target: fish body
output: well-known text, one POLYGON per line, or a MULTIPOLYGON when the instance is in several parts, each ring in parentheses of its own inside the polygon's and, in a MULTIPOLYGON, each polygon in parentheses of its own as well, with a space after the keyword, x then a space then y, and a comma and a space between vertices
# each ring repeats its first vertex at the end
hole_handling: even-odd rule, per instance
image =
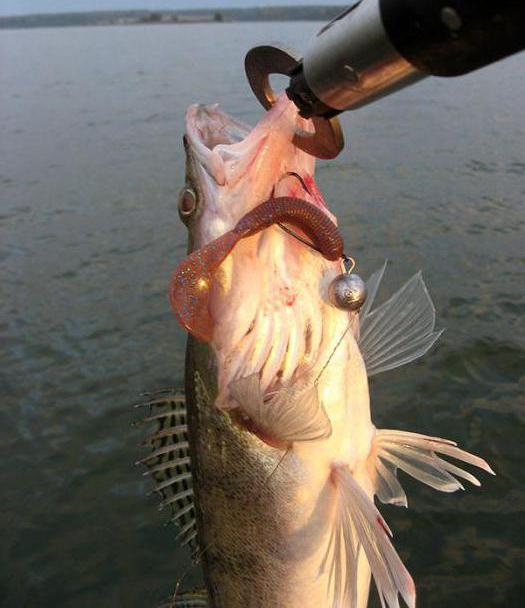
MULTIPOLYGON (((186 375, 186 392, 190 432, 192 469, 202 561, 212 606, 234 608, 244 606, 262 607, 273 606, 301 607, 328 606, 326 574, 320 574, 333 508, 333 490, 329 481, 330 465, 335 456, 342 459, 349 453, 343 426, 321 447, 313 451, 297 445, 284 458, 281 450, 272 447, 234 422, 228 413, 211 406, 218 393, 208 369, 210 358, 209 347, 190 337, 187 346, 186 375)), ((368 451, 373 431, 368 415, 368 426, 364 420, 360 428, 368 428, 368 451)), ((368 393, 365 385, 362 397, 362 409, 368 409, 368 393)), ((363 598, 367 593, 368 568, 364 567, 363 598)), ((356 462, 365 461, 357 455, 352 455, 356 462)), ((366 442, 361 439, 362 449, 366 450, 366 442)), ((366 475, 358 474, 366 484, 366 475)))
POLYGON ((372 574, 384 606, 398 607, 400 595, 408 606, 415 606, 415 585, 390 542, 390 530, 373 503, 375 495, 383 502, 406 505, 406 498, 395 474, 399 468, 442 492, 461 488, 456 476, 478 483, 473 476, 438 456, 444 454, 491 471, 483 460, 458 449, 453 442, 400 431, 377 431, 372 421, 367 377, 417 358, 435 342, 434 309, 419 274, 376 310, 372 306, 384 269, 370 277, 368 300, 360 313, 341 310, 330 303, 329 285, 342 271, 342 262, 329 254, 323 238, 336 223, 314 182, 314 160, 291 143, 296 129, 309 127, 286 98, 281 98, 253 131, 213 107, 191 106, 186 117, 187 174, 179 208, 189 232, 188 258, 175 270, 170 283, 170 297, 176 316, 189 332, 185 376, 186 414, 183 426, 174 415, 158 416, 164 429, 185 427, 188 437, 172 434, 170 443, 153 444, 155 456, 147 459, 167 504, 171 504, 188 540, 196 541, 206 583, 206 604, 215 608, 365 608, 372 574), (169 469, 169 459, 185 460, 183 445, 188 444, 193 505, 189 503, 169 469), (277 218, 275 200, 284 201, 293 211, 277 218), (191 508, 196 520, 185 523, 191 508), (321 247, 307 246, 317 237, 321 247))

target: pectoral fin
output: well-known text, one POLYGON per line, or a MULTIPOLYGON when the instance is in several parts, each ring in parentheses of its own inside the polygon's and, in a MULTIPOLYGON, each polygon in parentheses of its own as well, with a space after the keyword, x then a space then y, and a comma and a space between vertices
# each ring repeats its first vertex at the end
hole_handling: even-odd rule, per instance
POLYGON ((374 274, 367 283, 368 299, 360 314, 359 346, 366 366, 368 377, 400 366, 413 361, 426 353, 436 341, 444 330, 434 332, 435 318, 435 309, 420 272, 415 275, 388 300, 378 307, 372 310, 371 309, 387 264, 374 274))
POLYGON ((315 384, 305 388, 299 388, 293 387, 280 389, 269 400, 264 401, 258 374, 254 374, 231 382, 229 386, 232 396, 246 416, 252 421, 254 426, 261 434, 279 442, 289 444, 298 441, 310 441, 327 438, 331 433, 331 423, 319 400, 317 388, 315 384))

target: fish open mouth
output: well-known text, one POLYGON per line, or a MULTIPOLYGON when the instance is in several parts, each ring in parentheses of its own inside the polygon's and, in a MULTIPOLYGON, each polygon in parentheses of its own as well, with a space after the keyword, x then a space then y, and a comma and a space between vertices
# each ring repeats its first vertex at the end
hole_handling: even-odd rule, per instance
POLYGON ((203 219, 203 239, 206 243, 227 230, 206 232, 206 228, 221 221, 231 228, 247 212, 257 205, 271 197, 286 196, 303 199, 325 210, 334 222, 335 218, 326 210, 326 205, 313 179, 315 159, 294 146, 292 142, 297 124, 305 122, 297 113, 295 107, 284 98, 278 101, 254 129, 221 111, 217 106, 194 105, 188 109, 186 117, 186 148, 194 162, 198 180, 205 186, 208 211, 203 219))
POLYGON ((217 105, 210 106, 194 105, 188 109, 186 116, 186 128, 185 141, 192 155, 200 166, 217 185, 221 186, 225 185, 226 175, 226 163, 224 157, 219 153, 218 146, 227 147, 242 142, 250 134, 250 127, 219 110, 217 105))

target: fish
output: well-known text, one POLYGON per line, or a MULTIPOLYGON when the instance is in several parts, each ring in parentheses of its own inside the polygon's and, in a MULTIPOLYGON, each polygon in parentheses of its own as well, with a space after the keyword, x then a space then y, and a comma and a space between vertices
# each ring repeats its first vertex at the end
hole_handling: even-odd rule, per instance
POLYGON ((459 448, 453 441, 402 430, 376 428, 371 413, 368 378, 411 362, 428 352, 442 333, 435 329, 435 309, 420 272, 380 305, 374 306, 386 264, 366 281, 367 299, 359 311, 342 310, 330 300, 330 285, 344 270, 345 246, 336 221, 314 180, 315 159, 293 145, 294 133, 310 131, 309 122, 299 116, 295 106, 282 94, 253 129, 220 110, 218 106, 192 105, 186 112, 185 126, 186 179, 178 200, 179 215, 189 231, 187 257, 177 265, 169 281, 169 301, 179 323, 187 332, 184 391, 169 390, 148 395, 146 422, 156 425, 146 442, 151 451, 141 460, 178 529, 181 543, 189 546, 202 569, 205 589, 174 593, 168 605, 225 608, 365 608, 373 579, 383 607, 416 606, 415 584, 393 545, 392 533, 375 502, 407 507, 407 498, 397 474, 400 470, 441 493, 463 489, 462 480, 479 487, 480 483, 464 464, 494 474, 486 461, 459 448))

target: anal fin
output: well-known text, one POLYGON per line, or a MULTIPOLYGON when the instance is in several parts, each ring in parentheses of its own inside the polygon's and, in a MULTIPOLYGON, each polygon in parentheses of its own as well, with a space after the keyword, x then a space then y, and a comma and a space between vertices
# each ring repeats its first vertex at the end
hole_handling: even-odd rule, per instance
POLYGON ((358 561, 360 550, 366 555, 379 595, 382 607, 399 608, 399 594, 410 608, 415 608, 415 588, 413 580, 400 559, 390 541, 391 533, 386 523, 372 501, 355 480, 347 465, 341 464, 333 464, 331 478, 337 490, 337 501, 335 519, 326 554, 321 569, 329 568, 329 589, 332 593, 333 600, 332 604, 333 608, 344 606, 350 608, 357 608, 358 561))
POLYGON ((145 465, 149 468, 144 474, 150 476, 155 484, 153 490, 161 496, 160 511, 168 506, 171 510, 171 521, 180 528, 178 536, 182 545, 189 545, 194 555, 198 552, 196 540, 197 533, 196 526, 188 435, 186 406, 184 393, 172 389, 164 391, 158 391, 149 395, 146 401, 137 406, 148 408, 148 415, 137 424, 152 424, 154 428, 153 432, 145 438, 142 444, 151 448, 150 453, 138 462, 145 465))

